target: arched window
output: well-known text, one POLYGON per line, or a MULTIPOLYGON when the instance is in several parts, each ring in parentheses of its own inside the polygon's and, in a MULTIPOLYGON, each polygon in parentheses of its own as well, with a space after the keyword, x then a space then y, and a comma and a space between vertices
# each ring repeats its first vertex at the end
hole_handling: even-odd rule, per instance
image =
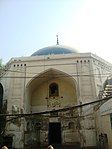
POLYGON ((74 129, 74 123, 73 122, 69 122, 69 129, 74 129))
POLYGON ((49 97, 55 96, 59 96, 59 92, 58 85, 55 83, 51 83, 49 86, 49 97))

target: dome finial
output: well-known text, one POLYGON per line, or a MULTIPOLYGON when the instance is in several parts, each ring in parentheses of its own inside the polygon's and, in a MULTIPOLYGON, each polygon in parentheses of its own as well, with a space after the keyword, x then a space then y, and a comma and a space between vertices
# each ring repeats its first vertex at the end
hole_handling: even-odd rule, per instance
POLYGON ((59 45, 58 36, 59 35, 56 35, 57 39, 57 44, 55 45, 59 45))

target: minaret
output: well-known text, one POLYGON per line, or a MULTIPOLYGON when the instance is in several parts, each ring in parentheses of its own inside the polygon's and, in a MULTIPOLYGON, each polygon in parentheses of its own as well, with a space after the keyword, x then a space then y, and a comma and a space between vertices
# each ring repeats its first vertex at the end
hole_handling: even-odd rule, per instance
POLYGON ((57 39, 57 44, 55 45, 59 45, 58 36, 59 35, 56 35, 57 39))

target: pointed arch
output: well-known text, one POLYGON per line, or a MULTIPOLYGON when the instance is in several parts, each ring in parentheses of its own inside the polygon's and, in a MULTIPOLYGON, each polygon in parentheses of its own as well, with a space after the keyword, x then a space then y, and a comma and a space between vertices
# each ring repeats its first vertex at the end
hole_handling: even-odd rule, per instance
POLYGON ((3 87, 1 83, 0 84, 0 108, 2 108, 3 102, 3 87))
POLYGON ((43 109, 47 110, 47 108, 51 107, 66 106, 76 104, 78 101, 79 92, 78 91, 78 85, 76 79, 77 79, 66 73, 56 69, 51 68, 44 71, 41 73, 40 73, 31 79, 30 82, 28 82, 26 89, 26 100, 27 98, 26 105, 27 109, 32 111, 33 112, 38 112, 43 109))

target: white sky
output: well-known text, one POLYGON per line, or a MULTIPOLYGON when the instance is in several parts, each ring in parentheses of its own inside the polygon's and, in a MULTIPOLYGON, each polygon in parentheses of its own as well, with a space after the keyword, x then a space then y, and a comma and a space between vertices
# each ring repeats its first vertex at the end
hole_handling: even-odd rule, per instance
POLYGON ((112 4, 112 0, 0 0, 0 58, 2 58, 4 63, 8 62, 12 57, 29 56, 39 49, 47 46, 56 45, 56 35, 59 34, 59 41, 60 45, 64 45, 71 46, 75 48, 80 50, 80 52, 90 52, 95 54, 101 57, 111 63, 112 63, 112 4))

